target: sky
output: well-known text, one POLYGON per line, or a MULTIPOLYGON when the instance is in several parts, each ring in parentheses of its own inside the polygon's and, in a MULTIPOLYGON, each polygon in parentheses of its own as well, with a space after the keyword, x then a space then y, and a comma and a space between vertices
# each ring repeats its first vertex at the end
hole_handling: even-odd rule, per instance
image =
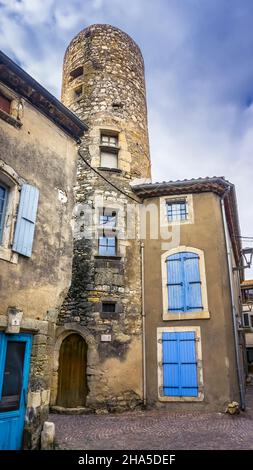
MULTIPOLYGON (((236 185, 242 236, 253 236, 253 41, 253 0, 0 0, 0 48, 30 74, 57 97, 60 98, 62 63, 65 50, 71 39, 82 29, 93 23, 108 23, 120 28, 129 34, 141 48, 145 63, 150 145, 151 149, 153 182, 157 181, 214 176, 224 176, 236 185)), ((253 270, 245 270, 246 277, 253 277, 253 270)), ((249 241, 246 245, 253 247, 253 241, 249 241)))

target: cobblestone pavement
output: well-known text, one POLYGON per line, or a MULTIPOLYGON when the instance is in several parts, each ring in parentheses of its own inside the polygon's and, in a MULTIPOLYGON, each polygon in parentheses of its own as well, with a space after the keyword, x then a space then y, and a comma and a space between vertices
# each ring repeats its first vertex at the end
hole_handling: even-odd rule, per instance
POLYGON ((122 414, 90 415, 66 415, 50 414, 50 420, 56 424, 56 434, 57 448, 62 449, 92 450, 131 449, 151 450, 206 449, 253 449, 253 386, 251 386, 247 396, 248 407, 246 412, 242 412, 236 416, 230 416, 223 413, 195 413, 166 412, 159 410, 126 412, 122 414))

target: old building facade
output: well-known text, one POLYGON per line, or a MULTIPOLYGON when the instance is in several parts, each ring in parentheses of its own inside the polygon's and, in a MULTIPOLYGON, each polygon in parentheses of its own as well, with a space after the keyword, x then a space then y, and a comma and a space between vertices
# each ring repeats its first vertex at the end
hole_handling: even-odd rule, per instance
POLYGON ((146 396, 148 405, 168 407, 172 409, 192 409, 225 410, 228 403, 234 401, 239 402, 245 408, 245 395, 244 345, 243 338, 240 334, 241 316, 240 279, 241 251, 240 232, 234 186, 223 178, 202 178, 194 180, 139 185, 135 186, 135 193, 144 200, 144 207, 151 215, 144 242, 144 309, 146 321, 145 335, 146 341, 146 396), (158 233, 152 233, 154 226, 158 226, 158 233))
POLYGON ((27 448, 38 447, 43 421, 47 418, 49 405, 51 373, 51 356, 53 352, 55 325, 58 310, 69 288, 71 277, 72 253, 72 233, 71 224, 74 201, 73 188, 76 178, 77 148, 76 142, 87 127, 83 123, 26 73, 1 52, 0 57, 0 255, 0 443, 0 449, 18 449, 23 445, 27 448), (24 440, 22 445, 24 422, 25 426, 24 440))
POLYGON ((50 404, 55 407, 86 407, 95 410, 122 410, 142 403, 142 331, 140 242, 137 232, 128 237, 127 232, 131 227, 138 232, 138 199, 134 195, 130 184, 135 178, 150 178, 150 168, 143 58, 138 47, 128 35, 116 28, 106 25, 94 25, 82 31, 70 44, 65 54, 63 75, 62 102, 88 123, 89 130, 81 141, 76 193, 76 223, 72 286, 61 310, 58 323, 54 378, 50 404), (72 368, 67 352, 68 348, 76 350, 72 368), (66 375, 76 377, 76 382, 65 380, 66 375), (85 378, 83 374, 83 360, 85 364, 85 378))

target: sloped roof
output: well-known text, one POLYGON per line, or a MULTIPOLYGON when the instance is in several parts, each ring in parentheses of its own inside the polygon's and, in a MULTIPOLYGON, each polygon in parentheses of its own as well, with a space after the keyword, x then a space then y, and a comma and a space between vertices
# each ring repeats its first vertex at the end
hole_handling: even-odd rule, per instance
POLYGON ((88 128, 88 126, 66 107, 55 97, 20 67, 1 51, 0 52, 0 81, 19 94, 27 100, 43 114, 45 115, 69 135, 77 141, 88 128))

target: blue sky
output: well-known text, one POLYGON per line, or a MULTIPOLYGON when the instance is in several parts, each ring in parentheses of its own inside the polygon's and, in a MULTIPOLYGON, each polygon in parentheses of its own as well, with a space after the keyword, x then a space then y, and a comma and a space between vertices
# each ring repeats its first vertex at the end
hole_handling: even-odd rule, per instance
POLYGON ((109 23, 126 31, 140 46, 145 60, 150 142, 151 148, 153 181, 189 178, 203 176, 225 176, 236 185, 242 232, 243 236, 253 236, 253 36, 253 0, 38 0, 0 0, 0 48, 22 66, 29 73, 59 98, 60 94, 62 61, 65 50, 72 37, 89 24, 98 23, 109 23))

